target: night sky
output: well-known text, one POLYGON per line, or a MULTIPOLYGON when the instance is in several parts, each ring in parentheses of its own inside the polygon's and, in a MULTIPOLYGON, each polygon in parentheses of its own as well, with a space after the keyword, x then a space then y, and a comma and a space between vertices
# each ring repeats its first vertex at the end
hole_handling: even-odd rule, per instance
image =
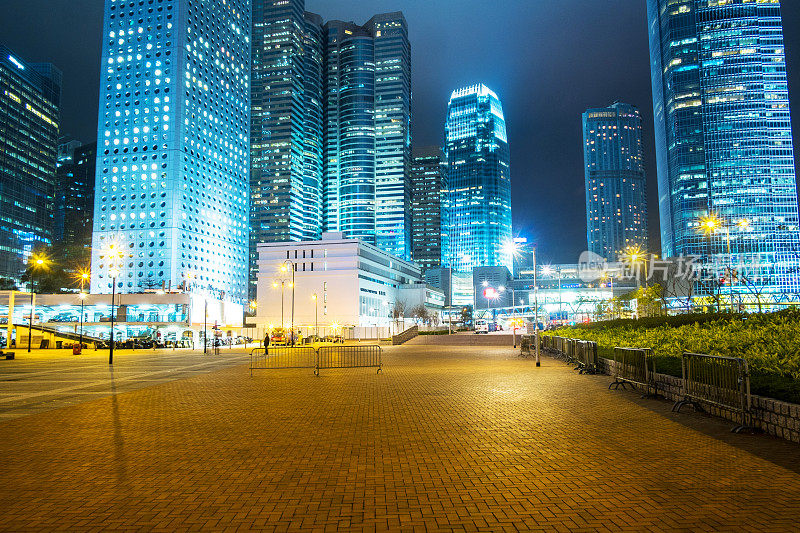
MULTIPOLYGON (((573 262, 586 246, 582 147, 580 115, 586 108, 604 106, 619 100, 638 106, 642 114, 649 199, 651 251, 659 252, 651 90, 645 0, 443 0, 307 0, 306 8, 328 19, 352 20, 361 24, 377 13, 402 9, 409 23, 413 57, 413 134, 415 145, 441 144, 447 102, 452 89, 481 81, 497 92, 504 106, 512 159, 513 216, 515 233, 538 241, 542 261, 573 262)), ((103 0, 1 0, 0 41, 27 60, 54 62, 64 73, 62 131, 86 142, 95 141, 103 0)), ((787 22, 800 20, 800 0, 786 0, 782 3, 794 131, 796 139, 795 158, 800 164, 800 24, 787 22)))

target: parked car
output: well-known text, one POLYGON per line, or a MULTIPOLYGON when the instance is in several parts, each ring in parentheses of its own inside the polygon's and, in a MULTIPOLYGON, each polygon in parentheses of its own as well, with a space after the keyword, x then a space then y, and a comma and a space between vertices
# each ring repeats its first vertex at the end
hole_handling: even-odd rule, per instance
POLYGON ((274 328, 270 335, 270 345, 287 345, 289 341, 288 338, 288 334, 284 328, 274 328))

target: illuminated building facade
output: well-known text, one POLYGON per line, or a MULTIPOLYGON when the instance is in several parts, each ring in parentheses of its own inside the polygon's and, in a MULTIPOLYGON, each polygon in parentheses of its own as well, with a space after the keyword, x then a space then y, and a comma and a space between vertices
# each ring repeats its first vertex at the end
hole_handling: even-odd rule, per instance
POLYGON ((410 187, 408 179, 411 162, 411 59, 407 23, 401 12, 376 15, 362 26, 348 22, 332 21, 325 24, 325 84, 323 210, 325 231, 341 231, 349 238, 359 238, 397 257, 410 259, 410 187))
POLYGON ((57 164, 54 203, 53 240, 56 261, 70 269, 87 266, 91 257, 92 226, 97 150, 97 143, 83 144, 72 141, 59 146, 59 160, 57 164))
POLYGON ((61 86, 61 72, 52 65, 44 63, 29 63, 0 44, 0 276, 18 281, 27 264, 30 255, 36 247, 49 245, 52 241, 52 208, 59 133, 61 86))
POLYGON ((450 250, 449 257, 443 258, 457 272, 470 272, 475 266, 506 266, 509 270, 513 268, 512 253, 508 246, 512 241, 510 174, 510 155, 502 106, 498 96, 483 84, 460 88, 452 93, 448 106, 445 130, 445 151, 448 179, 449 241, 450 250))
POLYGON ((748 264, 760 265, 750 277, 767 276, 776 291, 798 291, 798 210, 781 12, 779 0, 717 2, 693 0, 647 0, 648 12, 658 171, 660 221, 663 256, 697 255, 717 265, 716 271, 748 264), (713 218, 713 232, 704 227, 704 216, 713 218))
POLYGON ((587 213, 587 235, 588 249, 609 261, 618 261, 629 250, 647 251, 647 220, 645 178, 642 151, 642 130, 640 112, 630 104, 616 103, 606 108, 589 109, 583 115, 584 164, 587 213))
POLYGON ((319 238, 321 231, 322 109, 322 20, 319 16, 304 12, 304 0, 255 0, 253 4, 252 96, 251 113, 251 230, 250 237, 251 269, 256 267, 256 244, 262 242, 276 242, 319 238))
POLYGON ((442 266, 442 256, 447 254, 447 243, 446 174, 441 147, 427 147, 414 150, 411 172, 411 208, 412 228, 411 232, 412 252, 412 259, 421 267, 423 272, 442 266))
POLYGON ((93 293, 111 293, 112 267, 116 271, 117 293, 134 293, 158 287, 168 290, 180 287, 211 297, 242 302, 246 297, 248 261, 250 70, 251 6, 249 0, 160 0, 155 3, 109 0, 105 4, 98 130, 91 287, 93 293), (108 254, 112 244, 122 257, 108 254))

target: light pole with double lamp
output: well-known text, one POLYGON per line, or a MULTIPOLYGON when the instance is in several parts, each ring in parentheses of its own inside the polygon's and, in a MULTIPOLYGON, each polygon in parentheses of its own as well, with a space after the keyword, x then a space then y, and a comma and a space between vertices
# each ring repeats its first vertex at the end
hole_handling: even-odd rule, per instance
POLYGON ((35 302, 34 298, 35 292, 35 287, 34 283, 35 273, 39 270, 45 270, 47 267, 45 258, 41 257, 37 257, 33 256, 30 268, 30 286, 31 298, 30 302, 31 308, 29 322, 29 331, 27 352, 31 353, 32 333, 34 318, 34 312, 35 302))

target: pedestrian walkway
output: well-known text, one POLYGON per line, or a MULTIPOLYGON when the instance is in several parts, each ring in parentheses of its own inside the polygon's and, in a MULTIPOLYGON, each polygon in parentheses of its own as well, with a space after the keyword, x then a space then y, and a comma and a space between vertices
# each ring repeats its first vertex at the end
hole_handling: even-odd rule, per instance
POLYGON ((557 530, 612 531, 679 530, 708 531, 731 530, 778 531, 796 529, 800 506, 800 446, 762 436, 730 435, 727 423, 692 415, 672 415, 664 402, 641 400, 633 393, 607 390, 607 376, 580 376, 560 362, 544 358, 541 369, 504 347, 407 346, 385 349, 382 375, 371 369, 329 370, 316 379, 309 370, 258 371, 252 378, 243 364, 0 422, 0 530, 104 529, 191 530, 459 530, 476 531, 557 530))

